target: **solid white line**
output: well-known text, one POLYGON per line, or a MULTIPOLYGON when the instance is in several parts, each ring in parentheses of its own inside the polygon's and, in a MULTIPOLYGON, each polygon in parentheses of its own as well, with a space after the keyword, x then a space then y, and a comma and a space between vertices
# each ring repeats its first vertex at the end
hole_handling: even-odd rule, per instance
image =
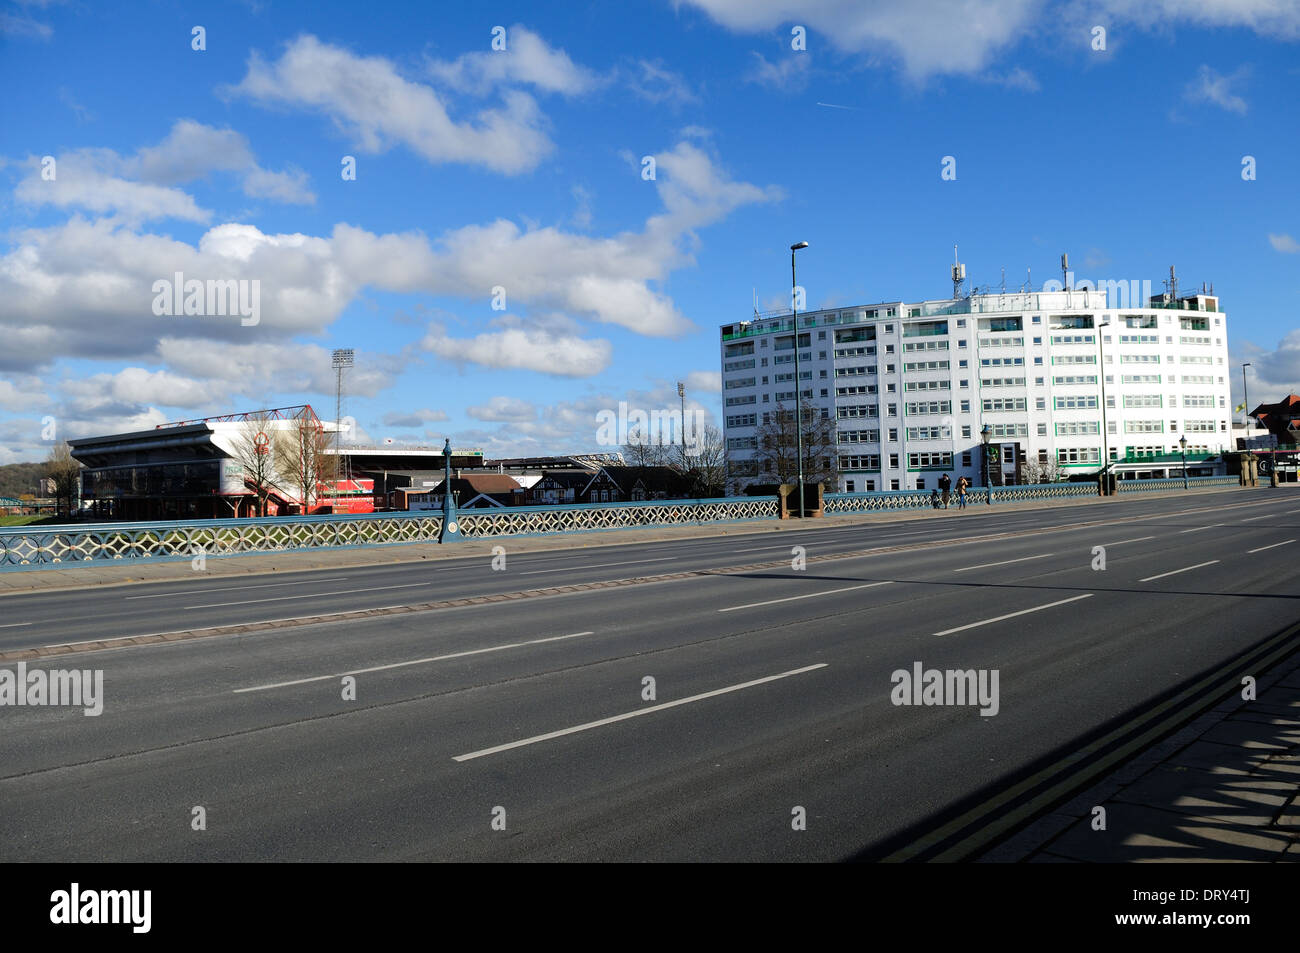
POLYGON ((23 623, 0 624, 0 628, 18 627, 29 626, 33 624, 32 622, 21 622, 23 623))
POLYGON ((1106 546, 1115 546, 1134 542, 1151 540, 1157 538, 1154 536, 1146 536, 1148 537, 1143 537, 1102 544, 1106 546))
POLYGON ((1089 593, 1039 606, 976 622, 934 633, 935 636, 942 636, 993 623, 1091 597, 1093 594, 1089 593))
POLYGON ((299 599, 322 598, 345 594, 411 588, 432 585, 428 582, 347 590, 341 590, 292 596, 271 598, 189 606, 183 607, 187 610, 216 607, 236 606, 278 601, 287 601, 299 599))
POLYGON ((1218 560, 1212 560, 1210 561, 1195 565, 1145 578, 1138 580, 1141 582, 1148 582, 1200 568, 1221 562, 1218 560))
POLYGON ((558 641, 594 634, 591 630, 572 634, 525 641, 454 653, 356 670, 330 675, 312 677, 233 690, 236 694, 266 690, 340 678, 346 676, 363 674, 499 651, 526 646, 558 641))
POLYGON ((1258 516, 1243 519, 1242 522, 1246 522, 1253 521, 1270 517, 1273 514, 1266 514, 1258 516))
POLYGON ((1054 555, 1051 553, 1043 554, 1015 559, 1007 560, 957 569, 953 572, 961 572, 1004 565, 1048 557, 1054 555))
POLYGON ((793 544, 791 546, 781 545, 775 545, 752 548, 736 550, 731 551, 731 554, 735 554, 753 552, 766 550, 779 549, 789 550, 793 544))
POLYGON ((522 572, 518 575, 524 575, 559 572, 573 572, 585 570, 602 569, 609 567, 670 560, 682 558, 677 556, 601 564, 597 566, 572 566, 522 572))
POLYGON ((676 700, 544 734, 454 757, 455 762, 463 762, 512 749, 545 741, 602 726, 733 692, 826 667, 828 663, 819 663, 805 667, 676 700))
POLYGON ((758 607, 839 593, 892 584, 892 581, 883 581, 873 583, 801 595, 718 609, 717 612, 726 612, 749 608, 758 607))
POLYGON ((1292 539, 1247 551, 1249 555, 1260 552, 1292 543, 1296 541, 1295 539, 1292 539))
POLYGON ((68 643, 59 643, 43 646, 49 648, 92 644, 107 641, 111 641, 118 638, 123 638, 116 636, 110 636, 102 638, 68 643))
POLYGON ((1220 527, 1225 524, 1211 524, 1203 527, 1197 527, 1181 531, 1180 534, 1182 534, 1199 531, 1211 528, 1220 527))
POLYGON ((247 589, 255 589, 294 586, 320 582, 331 582, 340 581, 350 577, 332 577, 325 579, 314 579, 302 581, 273 584, 263 584, 248 586, 238 586, 177 591, 157 594, 124 597, 124 601, 163 598, 187 594, 204 594, 212 592, 229 591, 241 591, 247 589))

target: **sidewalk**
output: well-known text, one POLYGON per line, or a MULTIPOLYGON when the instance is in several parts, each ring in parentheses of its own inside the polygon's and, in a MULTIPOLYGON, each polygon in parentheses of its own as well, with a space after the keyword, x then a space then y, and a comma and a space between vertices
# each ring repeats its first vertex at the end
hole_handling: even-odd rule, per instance
POLYGON ((1300 862, 1300 654, 1293 654, 1258 680, 1256 701, 1243 701, 1238 693, 1168 738, 1134 757, 1106 778, 979 858, 977 862, 1300 862), (1105 807, 1106 830, 1093 830, 1095 807, 1105 807))
MULTIPOLYGON (((746 522, 654 527, 624 530, 601 530, 537 536, 501 537, 442 545, 435 543, 388 544, 350 549, 302 550, 230 556, 207 556, 205 573, 208 577, 338 569, 479 556, 491 559, 493 547, 504 546, 509 554, 566 550, 705 537, 746 536, 841 526, 883 524, 907 520, 960 516, 985 530, 993 530, 988 521, 1011 506, 1016 511, 1078 507, 1081 521, 1103 518, 1094 508, 1121 501, 1179 496, 1192 498, 1223 491, 1223 487, 1186 491, 1146 492, 1108 498, 1090 496, 1009 504, 970 504, 963 515, 953 502, 951 510, 913 509, 833 516, 811 522, 766 520, 746 522)), ((194 578, 189 559, 166 562, 116 561, 72 564, 67 568, 0 571, 0 596, 17 593, 122 585, 194 578)))

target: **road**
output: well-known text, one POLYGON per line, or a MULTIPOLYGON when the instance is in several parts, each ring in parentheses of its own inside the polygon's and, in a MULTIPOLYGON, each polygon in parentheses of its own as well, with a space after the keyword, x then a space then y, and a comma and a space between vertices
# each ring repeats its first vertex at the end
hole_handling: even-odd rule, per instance
POLYGON ((828 522, 773 536, 719 537, 516 556, 498 573, 483 559, 162 584, 3 597, 0 607, 0 650, 692 570, 682 578, 548 596, 54 657, 28 667, 103 669, 105 702, 99 718, 66 708, 0 708, 0 860, 829 860, 881 853, 1071 751, 1100 726, 1124 723, 1162 696, 1300 619, 1300 495, 1229 491, 1043 510, 980 508, 935 519, 848 526, 828 522), (892 672, 923 667, 998 671, 998 714, 983 718, 976 706, 899 706, 891 703, 892 672), (808 568, 733 568, 786 559, 793 544, 807 548, 808 568), (206 831, 191 828, 196 806, 205 811, 206 831), (343 698, 346 675, 355 678, 355 700, 343 698), (872 546, 914 548, 852 556, 872 546), (797 807, 806 814, 806 831, 791 825, 797 807), (1095 570, 1097 545, 1105 547, 1105 570, 1095 570))

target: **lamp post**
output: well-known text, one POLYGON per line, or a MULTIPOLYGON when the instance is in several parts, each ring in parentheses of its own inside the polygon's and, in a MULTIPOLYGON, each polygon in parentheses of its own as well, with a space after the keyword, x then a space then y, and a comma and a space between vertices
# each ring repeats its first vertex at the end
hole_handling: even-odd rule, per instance
POLYGON ((1184 489, 1188 490, 1188 477, 1186 463, 1186 454, 1187 440, 1184 434, 1180 438, 1179 442, 1182 454, 1182 461, 1184 485, 1184 489))
POLYGON ((792 294, 794 365, 796 416, 795 420, 797 444, 797 487, 800 519, 805 517, 801 394, 799 351, 799 337, 797 317, 797 284, 795 274, 795 257, 797 250, 808 247, 806 240, 791 245, 792 294))
POLYGON ((1104 340, 1101 333, 1101 329, 1110 327, 1110 321, 1097 325, 1099 352, 1099 379, 1100 385, 1102 418, 1101 422, 1102 438, 1102 469, 1103 493, 1108 495, 1110 489, 1107 475, 1109 463, 1108 426, 1106 412, 1105 376, 1104 355, 1104 340))
POLYGON ((685 434, 685 385, 681 382, 677 382, 677 391, 681 404, 680 431, 682 446, 682 467, 684 473, 687 469, 686 464, 687 460, 685 434))
POLYGON ((1250 436, 1249 432, 1250 426, 1248 389, 1246 368, 1252 366, 1252 362, 1246 362, 1241 365, 1243 373, 1243 399, 1245 406, 1245 419, 1247 431, 1247 439, 1249 440, 1250 436))
POLYGON ((992 494, 990 459, 990 442, 992 433, 990 425, 986 423, 980 431, 983 448, 983 458, 984 478, 986 489, 986 504, 991 506, 992 494))

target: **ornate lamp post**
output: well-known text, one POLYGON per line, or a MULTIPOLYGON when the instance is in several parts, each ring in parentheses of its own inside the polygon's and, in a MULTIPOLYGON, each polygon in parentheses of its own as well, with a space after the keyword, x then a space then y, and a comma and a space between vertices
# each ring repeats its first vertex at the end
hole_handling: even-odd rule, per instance
POLYGON ((986 488, 986 504, 991 506, 992 498, 992 492, 990 458, 990 442, 992 433, 990 425, 986 423, 980 431, 983 448, 984 480, 986 488))

